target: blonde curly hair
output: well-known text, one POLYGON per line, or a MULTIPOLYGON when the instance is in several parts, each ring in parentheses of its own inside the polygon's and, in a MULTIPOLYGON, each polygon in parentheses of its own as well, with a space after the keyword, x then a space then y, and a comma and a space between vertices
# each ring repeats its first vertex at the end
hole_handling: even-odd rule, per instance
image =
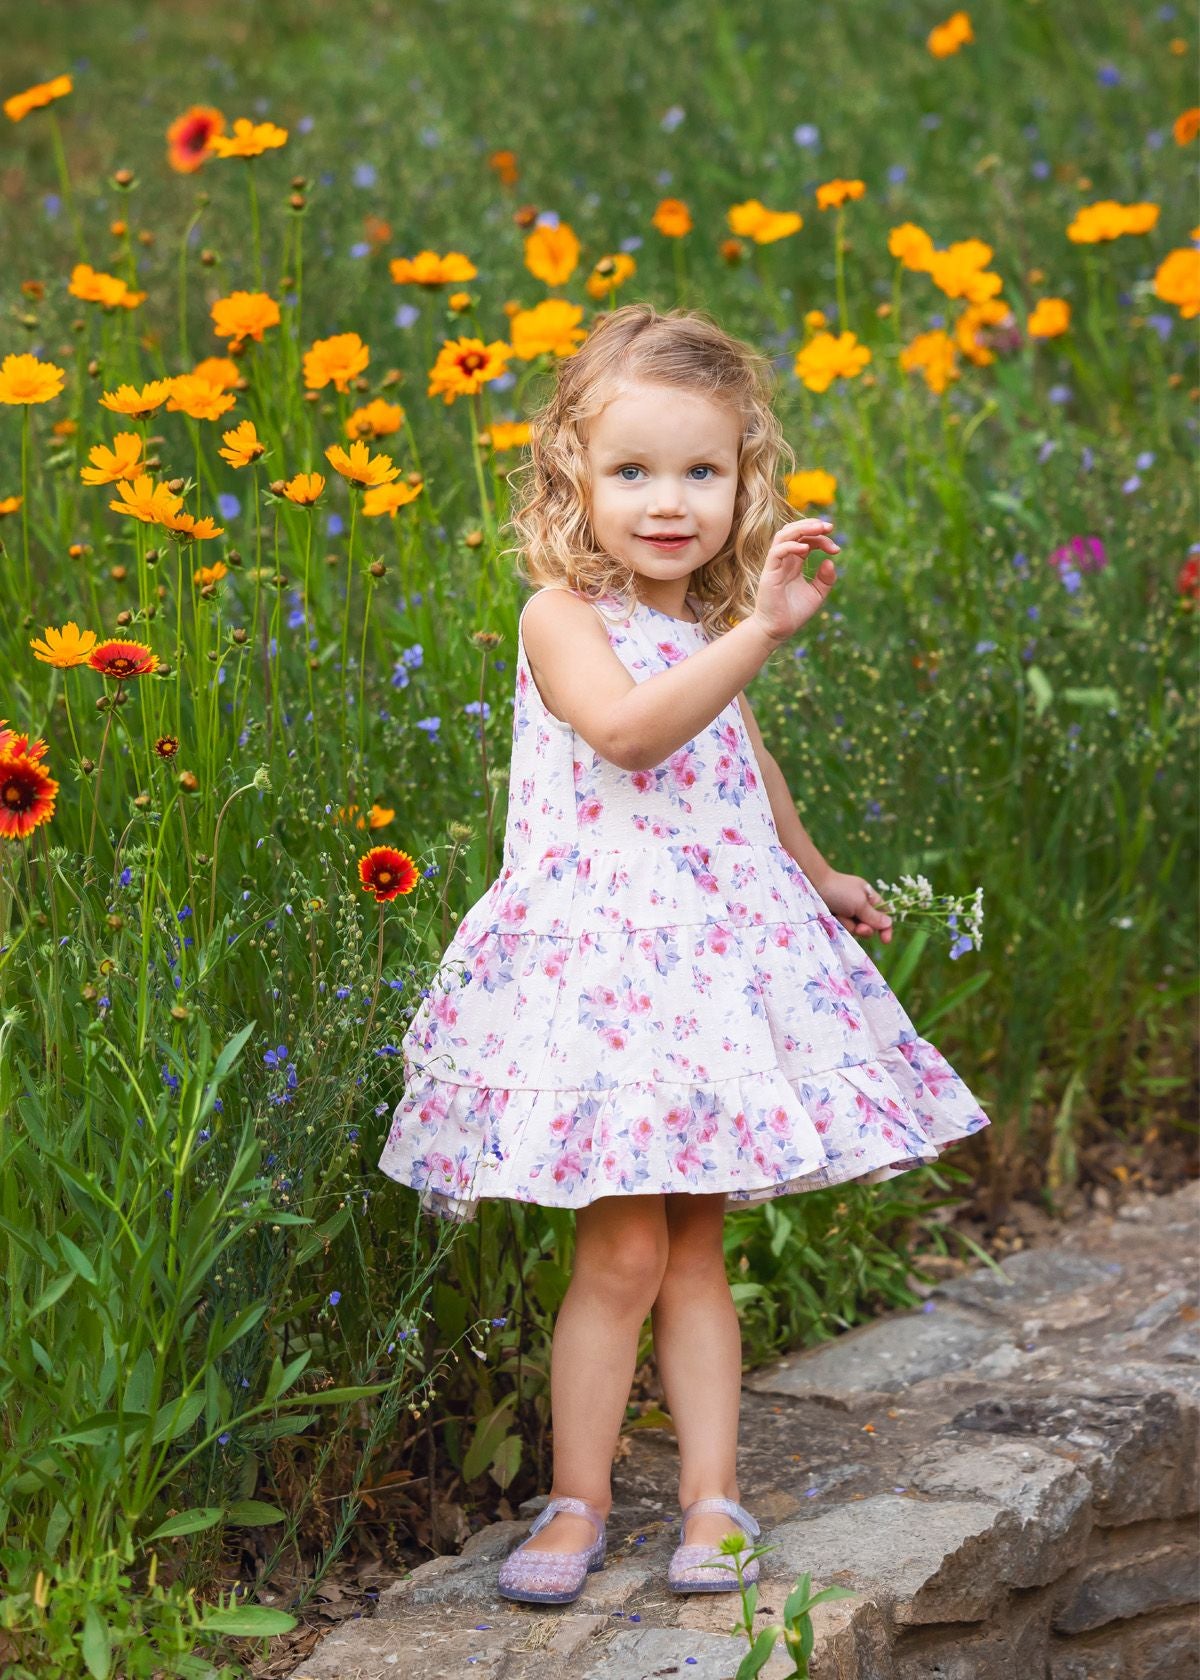
POLYGON ((595 600, 607 594, 617 597, 627 615, 637 602, 631 569, 599 548, 590 521, 591 482, 584 431, 587 424, 624 385, 634 381, 679 387, 735 410, 741 421, 737 490, 730 533, 720 552, 692 574, 691 585, 707 635, 720 635, 753 611, 759 574, 776 529, 797 514, 777 487, 782 461, 794 470, 795 458, 771 405, 775 374, 767 357, 724 331, 705 311, 678 309, 661 312, 649 303, 633 303, 604 314, 575 354, 557 363, 555 389, 530 423, 530 457, 506 477, 512 493, 509 523, 518 537, 515 571, 532 586, 562 585, 595 600))

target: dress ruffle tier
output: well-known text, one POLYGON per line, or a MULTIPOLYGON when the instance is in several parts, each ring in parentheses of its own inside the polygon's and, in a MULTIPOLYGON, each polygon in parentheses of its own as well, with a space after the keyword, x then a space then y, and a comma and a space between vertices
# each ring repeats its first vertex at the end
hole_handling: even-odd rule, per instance
MULTIPOLYGON (((502 872, 462 918, 402 1042, 405 1084, 379 1164, 384 1172, 418 1192, 423 1210, 450 1220, 469 1220, 484 1197, 576 1209, 609 1194, 725 1193, 731 1202, 752 1203, 853 1180, 878 1182, 920 1165, 990 1123, 972 1094, 935 1046, 922 1038, 865 950, 839 923, 780 841, 739 705, 733 700, 703 733, 652 770, 628 772, 604 760, 543 704, 519 632, 508 815, 502 872)), ((708 640, 702 626, 640 606, 609 627, 610 644, 638 682, 685 658, 708 640)))

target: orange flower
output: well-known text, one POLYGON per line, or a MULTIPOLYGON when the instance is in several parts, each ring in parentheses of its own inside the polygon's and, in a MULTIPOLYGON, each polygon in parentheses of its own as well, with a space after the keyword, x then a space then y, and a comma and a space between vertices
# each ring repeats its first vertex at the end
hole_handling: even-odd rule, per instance
POLYGON ((128 384, 121 385, 115 393, 104 392, 99 399, 99 403, 111 411, 135 419, 144 419, 162 405, 171 395, 171 379, 147 382, 140 391, 128 384))
POLYGON ((0 837, 11 840, 23 839, 53 816, 59 784, 35 756, 0 746, 0 837))
POLYGON ((416 284, 429 288, 439 287, 451 282, 460 283, 475 278, 478 272, 474 264, 461 252, 452 251, 441 257, 429 250, 423 250, 414 259, 394 258, 389 265, 392 279, 396 284, 416 284))
POLYGON ((678 238, 684 236, 692 230, 694 224, 688 208, 685 202, 676 198, 665 198, 659 202, 651 219, 654 227, 665 237, 678 238))
POLYGON ((23 497, 16 495, 0 498, 0 518, 16 513, 22 504, 23 497))
POLYGON ((225 117, 221 111, 211 106, 193 105, 171 123, 166 132, 169 166, 179 173, 194 173, 212 154, 211 140, 225 131, 225 117))
POLYGON ((211 566, 200 566, 193 571, 193 581, 204 587, 214 584, 227 575, 228 568, 223 562, 217 561, 211 566))
POLYGON ((78 263, 73 268, 68 288, 69 294, 83 301, 99 303, 110 309, 122 306, 132 307, 144 300, 146 293, 131 293, 125 281, 117 276, 95 270, 85 263, 78 263))
POLYGON ((90 630, 81 631, 76 621, 70 621, 61 628, 47 627, 44 633, 44 639, 32 638, 29 645, 34 649, 35 657, 41 662, 63 669, 87 663, 90 652, 96 641, 96 633, 90 630))
POLYGON ((852 331, 844 331, 836 337, 828 332, 819 332, 797 353, 794 370, 806 387, 814 392, 825 392, 835 378, 855 378, 872 359, 870 349, 860 344, 852 331))
POLYGON ((487 381, 500 377, 505 370, 507 360, 514 352, 511 345, 498 340, 486 345, 478 338, 465 337, 454 341, 445 342, 440 350, 434 367, 431 371, 427 396, 442 394, 447 405, 459 395, 477 393, 487 381))
POLYGON ((382 399, 375 399, 370 403, 355 410, 348 416, 345 426, 346 435, 352 439, 358 438, 368 441, 393 434, 399 430, 404 423, 405 413, 401 405, 388 403, 382 399))
POLYGON ((370 849, 359 861, 359 880, 364 890, 373 893, 378 904, 388 901, 400 894, 408 894, 416 886, 419 875, 413 859, 405 852, 386 846, 378 846, 370 849))
POLYGON ((325 451, 326 457, 337 472, 351 483, 366 488, 387 484, 398 476, 400 469, 394 465, 390 457, 384 454, 370 456, 367 446, 362 440, 351 443, 348 453, 338 445, 331 445, 325 451))
POLYGON ((838 177, 817 187, 816 194, 818 208, 822 210, 843 205, 848 200, 857 200, 865 194, 865 183, 857 179, 845 180, 838 177))
POLYGON ((934 57, 941 58, 953 55, 964 45, 974 41, 973 32, 968 13, 960 10, 951 15, 945 22, 931 30, 927 38, 927 48, 934 57))
POLYGON ((1026 322, 1027 335, 1034 338, 1050 338, 1060 336, 1067 331, 1070 323, 1071 309, 1069 302, 1060 298, 1046 297, 1039 300, 1026 322))
POLYGON ((556 286, 564 284, 577 267, 580 250, 580 243, 572 228, 562 221, 555 226, 535 226, 524 241, 524 261, 528 271, 548 285, 556 286))
POLYGON ((312 390, 321 389, 332 380, 337 391, 344 393, 348 390, 350 381, 364 371, 369 361, 369 350, 356 332, 348 332, 315 342, 303 357, 303 374, 306 388, 312 390))
POLYGON ((279 325, 281 318, 278 305, 266 293, 254 293, 238 290, 214 303, 210 311, 217 337, 230 338, 232 347, 240 347, 246 336, 261 342, 265 328, 279 325))
POLYGON ((905 222, 889 230, 888 252, 910 270, 927 272, 935 252, 932 240, 927 232, 916 224, 905 222))
POLYGON ((620 252, 607 255, 598 261, 585 284, 588 294, 599 301, 607 298, 636 271, 636 263, 630 255, 620 252))
POLYGON ((900 365, 904 371, 921 370, 930 389, 936 393, 943 393, 950 380, 959 377, 956 368, 957 351, 954 342, 946 332, 939 329, 920 334, 900 353, 900 365))
POLYGON ((488 428, 492 449, 498 452, 522 446, 529 442, 531 429, 529 422, 519 422, 511 423, 495 422, 488 428))
POLYGON ((0 717, 0 752, 17 753, 36 759, 44 757, 47 750, 46 742, 39 737, 31 744, 28 734, 15 732, 6 727, 6 720, 0 717))
POLYGON ((516 153, 509 148, 491 152, 487 160, 489 165, 497 175, 502 185, 511 187, 518 180, 519 174, 516 163, 516 153))
POLYGON ((242 376, 237 364, 231 357, 209 357, 198 362, 191 371, 195 377, 202 378, 222 389, 234 389, 242 382, 242 376))
POLYGON ((15 123, 19 121, 33 109, 44 107, 73 91, 72 77, 68 74, 63 74, 47 82, 34 85, 4 101, 5 114, 15 123))
POLYGON ((195 374, 182 374, 171 380, 171 394, 167 404, 168 411, 184 413, 191 418, 199 420, 217 420, 236 404, 236 397, 221 386, 195 374))
POLYGON ((205 540, 224 534, 224 528, 216 527, 214 520, 210 517, 199 519, 186 512, 171 512, 160 519, 159 523, 175 537, 182 541, 205 540))
POLYGON ((241 157, 247 159, 259 156, 267 150, 282 147, 288 139, 288 131, 270 122, 256 124, 246 118, 237 118, 234 123, 233 135, 215 133, 210 136, 209 145, 212 152, 219 158, 241 157))
POLYGON ((835 498, 837 482, 835 476, 818 468, 787 475, 785 479, 785 496, 793 507, 800 508, 812 505, 831 505, 835 498))
POLYGON ((155 484, 149 475, 143 473, 135 478, 131 486, 125 479, 117 483, 118 500, 110 501, 109 507, 115 511, 132 516, 146 523, 160 523, 177 512, 183 505, 182 498, 170 491, 165 484, 155 484))
POLYGON ((101 674, 116 681, 121 682, 151 674, 157 670, 160 661, 151 649, 143 644, 128 640, 115 639, 102 643, 91 651, 88 660, 90 666, 101 674))
POLYGON ((1139 203, 1124 205, 1112 200, 1101 200, 1080 208, 1067 229, 1067 236, 1073 243, 1097 243, 1113 240, 1124 235, 1147 233, 1157 224, 1160 206, 1150 203, 1139 203))
POLYGON ((413 502, 423 489, 423 484, 389 483, 367 489, 362 499, 362 513, 368 517, 394 515, 401 508, 413 502))
POLYGON ((523 360, 531 360, 542 354, 553 354, 561 358, 574 354, 588 334, 581 324, 584 309, 564 299, 550 298, 530 310, 520 311, 512 317, 510 332, 513 354, 523 360))
POLYGON ((728 224, 733 234, 750 238, 757 244, 773 243, 799 230, 803 225, 803 216, 794 212, 779 212, 768 210, 758 199, 750 199, 731 207, 727 213, 728 224))
POLYGON ((1186 145, 1200 134, 1200 106, 1185 109, 1175 120, 1172 131, 1176 143, 1181 146, 1186 145))
POLYGON ((0 367, 0 402, 8 404, 30 404, 48 401, 60 394, 65 376, 65 370, 28 353, 6 355, 0 367))
POLYGON ((94 465, 81 469, 80 477, 84 483, 95 486, 137 477, 145 471, 141 463, 142 439, 137 433, 120 432, 114 437, 112 450, 98 444, 89 451, 89 459, 94 465))
POLYGON ((238 468, 248 465, 264 453, 265 445, 259 440, 254 423, 249 420, 243 420, 234 428, 222 434, 223 443, 228 447, 218 449, 218 454, 232 466, 238 468))
POLYGON ((946 251, 934 251, 929 259, 928 271, 935 285, 950 298, 965 297, 970 303, 980 303, 995 296, 1002 288, 1002 277, 985 269, 992 256, 992 248, 981 240, 969 239, 953 243, 946 251))
POLYGON ((283 495, 298 506, 310 506, 318 500, 325 487, 326 480, 322 475, 315 473, 300 473, 284 483, 283 495))
POLYGON ((1191 319, 1200 314, 1200 251, 1184 247, 1170 251, 1156 270, 1153 284, 1155 295, 1164 301, 1177 305, 1183 319, 1191 319))
MULTIPOLYGON (((995 357, 989 345, 981 335, 981 329, 1007 324, 1013 326, 1013 318, 1008 305, 1002 298, 997 297, 970 304, 961 312, 954 324, 954 336, 958 349, 976 366, 986 366, 994 362, 995 357)), ((1020 340, 1013 338, 1014 347, 1020 340)))

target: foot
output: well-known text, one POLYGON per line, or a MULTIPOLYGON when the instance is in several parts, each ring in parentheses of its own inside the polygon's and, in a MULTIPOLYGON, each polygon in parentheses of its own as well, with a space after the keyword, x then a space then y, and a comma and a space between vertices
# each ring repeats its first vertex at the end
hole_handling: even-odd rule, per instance
MULTIPOLYGON (((557 1554, 582 1551, 596 1542, 596 1528, 587 1518, 571 1512, 558 1511, 544 1528, 524 1542, 524 1551, 529 1552, 544 1552, 557 1554)), ((598 1510, 607 1518, 608 1509, 599 1505, 598 1510)))
MULTIPOLYGON (((733 1519, 721 1512, 699 1512, 687 1520, 681 1544, 708 1546, 716 1554, 723 1538, 728 1534, 739 1534, 743 1532, 733 1519)), ((744 1536, 747 1551, 753 1543, 749 1536, 744 1536)))

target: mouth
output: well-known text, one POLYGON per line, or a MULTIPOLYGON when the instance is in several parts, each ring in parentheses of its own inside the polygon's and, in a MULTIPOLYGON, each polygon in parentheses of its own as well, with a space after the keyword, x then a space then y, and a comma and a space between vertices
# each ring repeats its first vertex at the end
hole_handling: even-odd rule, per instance
POLYGON ((679 548, 694 539, 689 534, 663 534, 658 536, 641 537, 638 539, 660 548, 679 548))

